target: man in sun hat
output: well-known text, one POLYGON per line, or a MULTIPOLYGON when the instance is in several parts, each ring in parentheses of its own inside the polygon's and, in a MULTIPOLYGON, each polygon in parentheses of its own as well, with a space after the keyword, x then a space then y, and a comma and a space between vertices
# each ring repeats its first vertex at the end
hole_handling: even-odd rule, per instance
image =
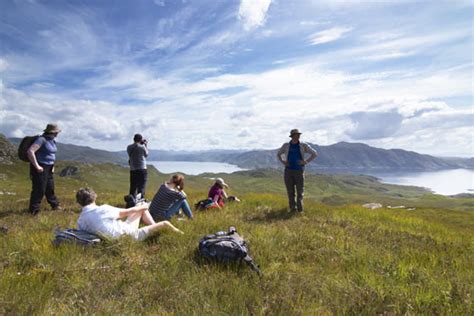
POLYGON ((317 152, 307 144, 300 141, 301 132, 297 129, 292 129, 290 132, 291 141, 283 144, 277 153, 278 160, 285 166, 284 175, 284 180, 288 195, 290 211, 294 211, 303 212, 304 181, 304 173, 305 165, 317 157, 317 152), (305 154, 309 154, 309 156, 305 161, 305 154), (295 188, 296 190, 296 202, 295 199, 295 188))
POLYGON ((32 215, 36 215, 39 212, 42 199, 46 194, 47 203, 49 203, 53 210, 60 210, 59 202, 55 194, 54 177, 53 179, 54 169, 54 165, 56 157, 57 148, 55 139, 61 130, 59 128, 57 124, 52 124, 47 124, 42 135, 36 138, 36 139, 28 149, 27 154, 30 161, 30 177, 32 181, 32 191, 30 197, 29 211, 32 215))

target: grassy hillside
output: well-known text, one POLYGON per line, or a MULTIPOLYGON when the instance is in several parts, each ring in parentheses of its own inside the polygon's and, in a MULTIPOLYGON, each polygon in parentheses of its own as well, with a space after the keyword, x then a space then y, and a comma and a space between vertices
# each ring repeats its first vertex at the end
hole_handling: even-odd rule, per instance
MULTIPOLYGON (((0 233, 0 314, 76 314, 81 313, 114 314, 260 314, 283 315, 334 314, 444 314, 473 315, 474 275, 472 268, 474 239, 472 233, 474 227, 473 198, 449 198, 430 194, 420 189, 380 184, 370 177, 316 175, 307 177, 306 213, 295 215, 287 213, 281 174, 273 171, 247 171, 224 176, 231 187, 230 193, 240 196, 244 202, 228 206, 225 210, 197 214, 194 221, 172 221, 186 233, 180 236, 167 232, 140 244, 126 238, 94 248, 84 249, 72 246, 53 248, 51 242, 54 227, 74 227, 80 209, 74 202, 74 189, 89 184, 99 193, 99 202, 123 206, 123 196, 128 188, 128 170, 114 165, 73 164, 79 168, 78 176, 57 179, 57 191, 65 209, 61 212, 49 211, 45 202, 43 211, 36 218, 25 214, 30 186, 27 174, 27 164, 2 166, 0 175, 0 226, 8 225, 8 233, 0 233), (194 256, 199 239, 205 234, 224 229, 234 225, 250 244, 251 253, 266 275, 261 279, 249 269, 237 266, 223 267, 203 263, 194 256), (359 205, 367 202, 415 206, 417 210, 391 209, 366 210, 359 205)), ((203 198, 214 174, 187 178, 187 190, 191 202, 203 198)), ((149 187, 150 195, 167 176, 151 169, 149 187)), ((70 164, 59 163, 58 169, 70 164)))

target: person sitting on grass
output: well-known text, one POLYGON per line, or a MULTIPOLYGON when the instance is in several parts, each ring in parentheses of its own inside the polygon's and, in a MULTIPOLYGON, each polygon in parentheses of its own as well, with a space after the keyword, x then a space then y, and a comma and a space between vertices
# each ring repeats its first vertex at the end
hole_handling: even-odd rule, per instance
POLYGON ((168 229, 183 234, 183 232, 167 221, 163 221, 156 223, 153 219, 148 210, 148 204, 144 203, 128 209, 117 208, 106 204, 99 206, 95 203, 97 195, 91 188, 80 188, 76 194, 76 200, 83 208, 77 223, 78 229, 107 238, 117 238, 124 235, 130 235, 136 240, 143 240, 160 230, 168 229), (140 218, 146 226, 139 228, 140 218))
POLYGON ((227 194, 224 189, 229 187, 224 181, 222 178, 217 178, 214 184, 210 189, 208 193, 208 199, 212 201, 212 204, 211 204, 205 208, 217 208, 221 209, 225 205, 225 201, 228 197, 227 194))
POLYGON ((184 188, 184 176, 180 174, 174 174, 168 181, 162 184, 153 199, 150 205, 150 213, 154 220, 168 220, 182 209, 184 213, 189 219, 193 219, 193 214, 186 198, 187 196, 183 190, 184 188))

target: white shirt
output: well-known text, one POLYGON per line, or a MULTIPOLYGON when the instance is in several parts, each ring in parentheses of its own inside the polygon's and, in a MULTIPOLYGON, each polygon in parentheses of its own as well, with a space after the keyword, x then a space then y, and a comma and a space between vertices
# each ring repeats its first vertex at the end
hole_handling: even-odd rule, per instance
POLYGON ((95 234, 101 235, 105 237, 117 238, 125 234, 130 235, 134 235, 138 229, 128 223, 119 219, 119 213, 121 209, 108 205, 104 205, 98 206, 94 203, 82 208, 82 212, 78 220, 78 229, 86 231, 95 234))

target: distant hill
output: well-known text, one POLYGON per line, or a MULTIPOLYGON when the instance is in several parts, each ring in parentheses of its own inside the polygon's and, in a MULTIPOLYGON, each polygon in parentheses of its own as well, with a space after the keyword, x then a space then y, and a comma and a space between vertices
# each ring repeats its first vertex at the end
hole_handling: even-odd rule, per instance
POLYGON ((462 168, 470 169, 474 169, 474 158, 461 158, 452 157, 448 158, 441 158, 444 160, 454 164, 461 167, 462 168))
MULTIPOLYGON (((400 149, 384 149, 372 147, 362 143, 341 142, 328 146, 310 145, 319 152, 318 158, 306 167, 308 171, 319 172, 374 172, 417 171, 431 171, 460 168, 474 169, 474 158, 440 158, 400 149)), ((222 162, 233 164, 246 169, 276 168, 281 170, 281 165, 276 158, 277 149, 271 150, 256 150, 248 151, 230 150, 192 151, 178 151, 150 150, 149 161, 199 161, 222 162)), ((58 143, 57 160, 70 160, 86 162, 107 163, 113 163, 121 165, 127 165, 128 158, 125 151, 112 152, 89 147, 58 143)), ((13 144, 18 145, 21 140, 20 138, 9 138, 13 144)), ((16 157, 16 148, 14 153, 16 157)))
MULTIPOLYGON (((397 149, 392 149, 388 150, 384 149, 376 148, 360 143, 354 143, 342 142, 328 146, 310 145, 318 151, 319 155, 317 159, 307 166, 309 170, 330 171, 346 170, 357 171, 384 171, 395 170, 428 171, 457 168, 469 168, 468 159, 464 159, 460 158, 456 161, 439 158, 428 155, 424 155, 414 152, 397 149)), ((273 150, 257 150, 243 153, 228 160, 227 162, 235 164, 243 168, 281 168, 281 164, 276 159, 277 149, 273 150)))
MULTIPOLYGON (((56 155, 57 160, 61 160, 78 161, 92 163, 112 163, 122 165, 126 165, 128 160, 127 156, 125 152, 112 152, 104 150, 96 149, 86 146, 79 146, 70 144, 66 144, 58 142, 57 145, 58 149, 57 156, 56 155)), ((17 147, 21 141, 21 138, 8 138, 17 147)))
MULTIPOLYGON (((463 168, 474 169, 474 158, 440 158, 400 149, 392 149, 388 150, 373 147, 360 143, 356 143, 341 142, 328 146, 321 146, 314 144, 309 144, 318 151, 319 155, 315 161, 307 166, 307 171, 324 172, 375 172, 398 171, 431 171, 447 169, 463 168)), ((276 158, 277 149, 271 150, 255 150, 237 153, 229 153, 214 157, 208 154, 207 161, 214 161, 231 163, 246 169, 273 168, 277 168, 281 169, 281 165, 276 158)), ((193 157, 188 157, 191 161, 193 157)))
POLYGON ((0 164, 10 164, 14 161, 18 159, 17 156, 17 147, 14 146, 4 135, 0 133, 0 164))

